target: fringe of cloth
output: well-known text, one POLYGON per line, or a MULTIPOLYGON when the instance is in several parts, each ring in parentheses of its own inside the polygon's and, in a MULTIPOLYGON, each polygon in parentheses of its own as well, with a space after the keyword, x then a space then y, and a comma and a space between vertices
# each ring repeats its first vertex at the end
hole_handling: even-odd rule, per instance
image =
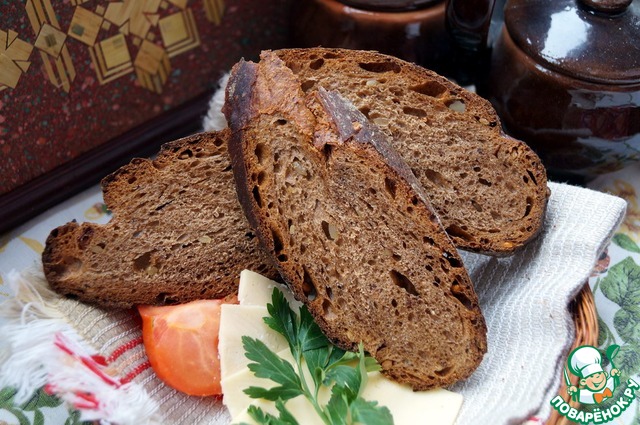
POLYGON ((23 404, 40 388, 58 397, 71 407, 79 411, 83 421, 99 421, 103 424, 153 424, 160 423, 156 414, 158 407, 142 387, 132 382, 126 382, 110 373, 107 362, 84 342, 56 307, 60 297, 50 289, 42 272, 31 270, 20 272, 14 271, 9 272, 7 282, 15 296, 0 305, 0 315, 5 320, 0 329, 0 388, 13 387, 18 391, 15 397, 16 404, 23 404))

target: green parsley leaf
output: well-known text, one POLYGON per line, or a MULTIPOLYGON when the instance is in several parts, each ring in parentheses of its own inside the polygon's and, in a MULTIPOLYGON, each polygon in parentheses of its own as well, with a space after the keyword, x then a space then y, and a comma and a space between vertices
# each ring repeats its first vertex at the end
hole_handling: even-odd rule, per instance
POLYGON ((332 392, 330 400, 328 401, 326 410, 327 410, 332 425, 346 425, 349 412, 349 402, 344 390, 344 387, 337 385, 332 386, 332 392))
POLYGON ((350 412, 353 423, 357 423, 371 425, 384 425, 393 424, 393 418, 391 413, 387 407, 378 405, 377 401, 368 401, 358 397, 350 406, 350 412))
POLYGON ((358 395, 362 381, 360 370, 351 366, 341 365, 331 369, 331 370, 327 372, 327 378, 335 383, 334 388, 339 387, 343 388, 343 392, 346 396, 349 403, 353 401, 358 395))
POLYGON ((286 400, 304 394, 300 378, 291 364, 278 356, 269 349, 262 341, 249 337, 243 336, 242 339, 246 357, 255 363, 248 363, 248 367, 258 378, 267 378, 281 385, 267 390, 254 387, 247 388, 244 392, 253 398, 263 398, 274 401, 279 398, 286 400))
POLYGON ((261 387, 251 386, 242 391, 247 395, 252 398, 270 400, 268 401, 288 400, 304 394, 298 390, 291 388, 283 386, 278 386, 267 389, 261 387))
MULTIPOLYGON (((248 411, 249 416, 253 419, 258 423, 262 424, 275 425, 299 425, 297 421, 286 409, 282 401, 276 401, 276 407, 280 415, 277 418, 273 415, 264 413, 261 409, 254 406, 249 406, 248 411)), ((240 425, 246 425, 245 423, 240 425)))
POLYGON ((279 400, 275 403, 277 409, 279 413, 279 419, 283 420, 284 421, 288 424, 294 425, 298 425, 298 422, 292 414, 287 410, 283 401, 279 400))
POLYGON ((303 353, 312 350, 321 349, 326 349, 329 344, 328 340, 312 317, 307 308, 300 308, 300 324, 298 337, 300 344, 303 353))
POLYGON ((320 388, 325 380, 326 376, 325 370, 329 355, 326 348, 322 348, 318 349, 310 350, 303 353, 303 357, 306 363, 307 369, 308 369, 313 380, 313 394, 317 394, 320 388))
POLYGON ((323 422, 328 425, 347 425, 355 423, 364 423, 376 425, 393 425, 393 419, 388 409, 373 402, 365 401, 360 395, 367 381, 367 372, 381 369, 374 359, 365 355, 362 343, 357 353, 345 351, 332 345, 315 322, 306 307, 301 307, 299 314, 295 313, 279 290, 274 289, 271 303, 267 305, 269 316, 264 318, 265 323, 271 328, 282 335, 287 341, 294 360, 294 365, 281 358, 259 340, 243 336, 242 339, 247 358, 253 362, 247 366, 257 377, 269 379, 280 385, 270 388, 250 387, 243 391, 252 398, 261 398, 274 401, 279 417, 266 413, 260 408, 252 405, 247 412, 257 423, 279 425, 297 425, 296 420, 286 406, 286 402, 295 397, 302 395, 310 402, 323 422), (326 405, 321 405, 318 399, 319 390, 323 386, 329 387, 331 392, 330 399, 326 405), (306 375, 311 376, 312 383, 307 381, 306 375))
POLYGON ((272 294, 272 303, 267 304, 267 308, 269 316, 264 318, 265 323, 274 330, 284 336, 290 346, 290 348, 295 358, 299 350, 297 328, 297 318, 295 313, 290 307, 283 294, 275 288, 272 294))
POLYGON ((365 364, 365 368, 367 372, 373 372, 380 371, 382 368, 380 364, 373 358, 369 356, 366 356, 364 360, 365 364))

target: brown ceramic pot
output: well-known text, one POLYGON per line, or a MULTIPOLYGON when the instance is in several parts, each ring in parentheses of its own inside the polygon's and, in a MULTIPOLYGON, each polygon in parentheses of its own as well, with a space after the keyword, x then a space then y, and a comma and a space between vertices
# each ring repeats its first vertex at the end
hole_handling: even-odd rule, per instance
MULTIPOLYGON (((487 97, 497 110, 508 133, 527 142, 538 152, 553 178, 587 180, 597 175, 618 169, 640 159, 640 0, 508 0, 504 9, 504 23, 494 44, 485 45, 489 26, 484 15, 478 10, 475 23, 460 25, 466 19, 459 3, 463 2, 472 18, 469 7, 473 0, 449 0, 447 20, 454 36, 469 49, 480 51, 486 47, 492 47, 490 66, 486 79, 478 82, 479 93, 487 97)), ((492 0, 477 0, 486 7, 492 0)))
POLYGON ((292 42, 299 47, 313 47, 317 46, 372 50, 395 56, 424 66, 444 74, 448 74, 451 43, 444 26, 445 0, 301 0, 294 3, 292 26, 292 42))

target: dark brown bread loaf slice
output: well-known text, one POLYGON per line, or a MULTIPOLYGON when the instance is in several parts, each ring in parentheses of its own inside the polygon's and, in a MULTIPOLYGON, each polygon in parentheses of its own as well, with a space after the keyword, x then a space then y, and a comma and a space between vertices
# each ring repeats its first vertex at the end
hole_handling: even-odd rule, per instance
POLYGON ((266 53, 259 64, 241 61, 232 71, 224 110, 232 131, 229 148, 239 197, 246 214, 264 246, 276 261, 282 276, 299 299, 304 302, 325 334, 340 347, 353 350, 359 343, 381 363, 384 373, 419 390, 448 385, 470 375, 480 362, 486 350, 486 329, 471 282, 454 246, 441 226, 416 178, 386 141, 384 135, 338 93, 321 91, 305 97, 294 75, 273 53, 266 53))
POLYGON ((224 297, 236 293, 239 273, 247 267, 272 278, 279 277, 269 258, 262 252, 237 200, 227 148, 228 131, 217 133, 203 133, 165 144, 155 160, 137 159, 102 180, 104 201, 114 215, 106 225, 72 222, 53 230, 47 239, 42 259, 45 274, 51 286, 59 293, 106 307, 130 307, 136 304, 169 304, 199 299, 224 297))
POLYGON ((349 100, 387 135, 389 140, 412 170, 426 190, 446 230, 458 247, 472 251, 496 254, 510 254, 535 236, 541 228, 548 196, 545 169, 536 154, 526 144, 504 135, 498 117, 489 102, 428 70, 392 57, 373 52, 338 49, 312 48, 275 51, 276 53, 298 77, 305 91, 312 91, 321 86, 328 90, 336 90, 349 100))

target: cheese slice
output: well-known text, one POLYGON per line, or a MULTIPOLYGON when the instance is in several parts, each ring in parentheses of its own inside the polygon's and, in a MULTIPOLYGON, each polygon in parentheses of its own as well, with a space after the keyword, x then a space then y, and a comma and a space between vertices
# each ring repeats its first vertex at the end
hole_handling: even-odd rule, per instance
MULTIPOLYGON (((232 418, 236 418, 248 409, 249 405, 254 404, 262 408, 266 412, 276 414, 275 404, 266 400, 258 400, 250 398, 243 390, 249 387, 254 386, 270 389, 277 384, 269 379, 258 378, 247 368, 245 368, 227 377, 223 377, 221 381, 223 393, 223 402, 227 407, 232 418)), ((318 419, 311 405, 304 397, 300 396, 287 402, 287 407, 296 406, 300 408, 301 417, 296 416, 300 424, 307 424, 312 419, 318 419)), ((293 365, 293 358, 288 348, 276 354, 293 365)), ((311 376, 306 376, 307 382, 311 382, 311 376)))
MULTIPOLYGON (((251 398, 242 391, 251 386, 256 386, 268 389, 276 385, 273 381, 256 377, 247 367, 246 368, 221 380, 223 392, 223 402, 227 407, 233 419, 231 423, 255 423, 248 414, 248 406, 253 405, 260 408, 265 412, 278 416, 275 403, 267 400, 251 398)), ((288 410, 293 413, 299 424, 307 425, 324 425, 311 404, 303 395, 287 401, 286 405, 288 410)), ((317 398, 321 403, 326 404, 331 396, 329 388, 321 387, 317 398)), ((288 348, 276 354, 281 358, 294 365, 294 360, 288 348)), ((313 381, 306 367, 303 372, 308 383, 313 381)))
POLYGON ((288 348, 288 344, 283 336, 264 325, 263 318, 269 316, 266 306, 223 304, 221 308, 219 339, 218 345, 221 367, 221 377, 229 376, 245 368, 249 362, 245 355, 245 351, 241 341, 241 336, 248 336, 259 340, 266 344, 272 351, 276 353, 288 348))
MULTIPOLYGON (((435 389, 427 391, 415 392, 408 386, 399 384, 386 378, 378 372, 369 372, 368 381, 361 396, 366 400, 374 400, 389 409, 393 417, 395 425, 411 425, 419 423, 418 418, 429 418, 424 423, 444 425, 449 424, 454 424, 463 401, 463 396, 444 389, 435 389)), ((270 388, 275 385, 272 381, 256 378, 249 369, 245 369, 223 381, 224 402, 233 418, 232 423, 255 423, 248 414, 248 406, 253 405, 260 408, 265 412, 278 416, 275 403, 265 400, 255 400, 243 393, 243 389, 253 386, 259 386, 265 388, 270 388)), ((301 424, 310 425, 323 425, 322 421, 315 412, 313 407, 304 397, 300 396, 286 402, 287 408, 301 424)), ((319 396, 320 400, 326 403, 330 395, 329 390, 323 387, 319 396)), ((289 350, 278 354, 284 358, 290 358, 289 350)))
POLYGON ((282 292, 292 309, 297 312, 303 304, 296 300, 290 290, 284 285, 269 279, 257 273, 247 270, 243 270, 240 275, 240 280, 238 293, 238 297, 240 305, 250 305, 265 306, 271 302, 273 289, 276 288, 282 292))
MULTIPOLYGON (((248 414, 249 405, 259 407, 265 412, 277 415, 275 403, 265 400, 255 400, 244 394, 243 390, 252 386, 267 388, 277 385, 272 381, 256 377, 248 368, 241 341, 241 336, 245 335, 260 339, 283 359, 294 363, 285 339, 266 325, 262 319, 267 315, 266 303, 271 301, 271 295, 274 287, 280 289, 288 300, 299 304, 285 287, 253 272, 242 271, 239 290, 240 305, 224 305, 222 309, 220 333, 222 377, 223 403, 227 406, 232 418, 232 423, 255 423, 248 414)), ((408 386, 391 381, 378 372, 370 372, 362 395, 365 400, 374 400, 391 411, 395 425, 410 425, 422 423, 445 425, 454 423, 463 402, 463 396, 444 389, 415 392, 408 386)), ((293 413, 299 423, 307 425, 323 425, 311 405, 303 396, 289 400, 286 404, 288 410, 293 413)), ((323 388, 319 396, 320 402, 326 402, 330 396, 330 389, 323 388)))
POLYGON ((274 352, 279 352, 288 347, 285 338, 273 331, 264 324, 263 318, 268 316, 266 305, 271 302, 272 293, 274 288, 280 290, 294 310, 299 308, 302 304, 295 300, 286 287, 259 274, 248 270, 241 271, 238 295, 240 305, 223 304, 222 309, 219 336, 219 349, 221 364, 221 377, 229 376, 245 368, 249 361, 245 355, 245 351, 242 345, 241 336, 247 336, 261 340, 274 352))
POLYGON ((417 418, 425 418, 423 423, 436 424, 453 424, 462 405, 463 399, 462 395, 440 388, 427 391, 414 392, 411 387, 394 382, 378 372, 369 372, 368 381, 362 393, 362 397, 366 400, 375 400, 381 405, 388 407, 393 417, 395 425, 406 425, 422 423, 417 418))
MULTIPOLYGON (((290 400, 286 404, 287 408, 294 416, 299 424, 308 425, 325 425, 324 423, 316 413, 311 404, 304 397, 300 396, 290 400)), ((270 413, 277 417, 279 415, 276 409, 274 403, 263 400, 255 400, 252 405, 260 408, 266 413, 270 413)), ((249 416, 248 407, 232 420, 232 424, 242 424, 259 425, 249 416)))
MULTIPOLYGON (((236 418, 241 413, 247 409, 254 399, 251 398, 242 391, 247 388, 254 386, 265 388, 270 388, 276 385, 272 380, 258 378, 246 367, 233 374, 228 376, 222 375, 221 383, 223 394, 223 402, 229 411, 232 418, 236 418)), ((284 352, 277 355, 285 355, 289 352, 284 352)))

